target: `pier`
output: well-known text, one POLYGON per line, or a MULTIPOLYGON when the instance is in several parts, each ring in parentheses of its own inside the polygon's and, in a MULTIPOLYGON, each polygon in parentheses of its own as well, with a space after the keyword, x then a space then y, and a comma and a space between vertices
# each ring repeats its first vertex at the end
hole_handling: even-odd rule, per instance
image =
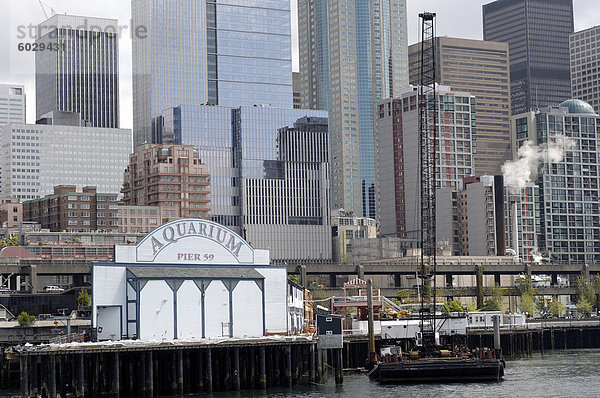
POLYGON ((71 395, 77 397, 102 396, 118 397, 137 396, 180 395, 192 393, 208 393, 216 391, 259 390, 276 387, 292 387, 300 383, 321 381, 326 368, 327 354, 317 349, 316 341, 303 337, 282 337, 245 340, 224 340, 216 342, 180 343, 175 341, 158 344, 153 344, 130 341, 57 346, 50 345, 13 347, 8 358, 19 362, 21 397, 47 396, 51 397, 71 395))

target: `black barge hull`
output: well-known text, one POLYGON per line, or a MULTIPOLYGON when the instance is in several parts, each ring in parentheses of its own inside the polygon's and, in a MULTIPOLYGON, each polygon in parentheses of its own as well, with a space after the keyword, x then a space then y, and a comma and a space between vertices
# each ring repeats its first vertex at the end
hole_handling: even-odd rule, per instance
POLYGON ((489 381, 500 381, 504 374, 504 366, 502 361, 494 359, 456 359, 426 359, 402 362, 382 363, 377 364, 368 374, 371 380, 379 382, 381 384, 407 384, 430 383, 455 383, 489 381))

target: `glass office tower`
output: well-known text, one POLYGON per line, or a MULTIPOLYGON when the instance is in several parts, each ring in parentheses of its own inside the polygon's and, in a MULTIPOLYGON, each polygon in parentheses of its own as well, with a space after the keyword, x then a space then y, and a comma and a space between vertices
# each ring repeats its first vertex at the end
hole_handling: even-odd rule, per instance
POLYGON ((408 85, 408 70, 406 8, 406 0, 300 0, 298 4, 299 24, 299 42, 302 106, 308 108, 329 110, 329 123, 332 158, 332 186, 334 207, 352 210, 355 214, 376 218, 375 167, 375 122, 374 111, 377 100, 393 97, 408 85))
POLYGON ((209 214, 212 220, 229 227, 247 237, 254 247, 270 248, 272 258, 282 261, 329 261, 331 257, 331 238, 329 200, 329 153, 327 129, 327 111, 287 109, 264 106, 243 106, 239 107, 182 105, 165 111, 156 121, 161 141, 198 147, 200 157, 210 172, 211 209, 209 214))
POLYGON ((290 4, 287 0, 255 0, 235 1, 225 4, 210 0, 132 0, 133 40, 134 143, 159 142, 157 130, 151 123, 163 110, 184 104, 197 105, 205 104, 230 106, 255 105, 269 105, 276 107, 292 108, 292 78, 290 4))
POLYGON ((571 97, 569 38, 574 29, 572 0, 498 0, 483 6, 483 19, 484 41, 509 42, 512 115, 557 104, 571 97))

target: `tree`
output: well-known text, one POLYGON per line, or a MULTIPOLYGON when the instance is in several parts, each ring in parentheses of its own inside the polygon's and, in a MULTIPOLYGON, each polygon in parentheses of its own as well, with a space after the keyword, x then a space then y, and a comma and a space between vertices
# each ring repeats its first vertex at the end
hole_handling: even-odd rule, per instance
POLYGON ((8 246, 20 246, 20 244, 17 236, 14 236, 8 239, 4 238, 1 240, 0 241, 0 248, 2 248, 2 249, 8 246))
POLYGON ((414 302, 413 297, 413 290, 409 289, 402 289, 397 292, 395 297, 400 303, 401 304, 405 303, 414 302))
POLYGON ((549 304, 548 303, 548 308, 551 315, 555 317, 560 317, 565 310, 566 310, 566 307, 562 302, 558 301, 556 297, 555 296, 549 304))
POLYGON ((30 326, 34 324, 36 320, 35 316, 31 315, 29 315, 26 311, 22 311, 17 318, 17 320, 20 326, 30 326))
POLYGON ((81 289, 78 295, 77 302, 79 306, 86 306, 86 307, 91 305, 91 297, 85 288, 81 288, 81 289))
POLYGON ((522 312, 532 316, 534 312, 534 295, 536 294, 536 290, 533 287, 532 281, 530 276, 522 274, 519 277, 517 281, 517 290, 520 296, 518 305, 518 309, 522 312))
POLYGON ((442 308, 442 312, 445 313, 456 312, 460 312, 464 311, 463 307, 461 302, 457 300, 448 300, 444 305, 442 308))
POLYGON ((520 296, 518 304, 518 309, 523 313, 528 314, 528 316, 532 316, 534 312, 534 301, 533 296, 529 293, 525 293, 520 296))
MULTIPOLYGON (((578 302, 582 300, 587 301, 593 308, 596 304, 596 293, 592 284, 589 279, 582 276, 578 276, 576 280, 576 285, 578 302)), ((591 313, 591 309, 589 312, 591 313)))
POLYGON ((579 312, 586 317, 589 317, 593 309, 593 307, 592 303, 588 300, 584 298, 580 298, 577 303, 577 307, 579 312))
POLYGON ((503 299, 503 295, 504 291, 497 283, 494 287, 490 288, 491 296, 486 300, 484 304, 483 309, 487 311, 502 311, 503 299))

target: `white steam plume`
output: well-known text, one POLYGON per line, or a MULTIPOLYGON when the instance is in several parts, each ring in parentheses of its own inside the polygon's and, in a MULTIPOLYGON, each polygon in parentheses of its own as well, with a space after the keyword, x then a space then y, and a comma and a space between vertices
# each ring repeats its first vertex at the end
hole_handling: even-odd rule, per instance
POLYGON ((521 189, 525 187, 527 183, 531 181, 531 177, 537 170, 540 161, 546 159, 548 163, 554 163, 562 161, 566 150, 572 149, 574 145, 574 141, 568 137, 561 135, 557 135, 551 142, 541 147, 534 145, 531 141, 527 141, 518 149, 518 158, 512 161, 507 161, 502 167, 502 171, 504 176, 505 184, 510 187, 521 189))

